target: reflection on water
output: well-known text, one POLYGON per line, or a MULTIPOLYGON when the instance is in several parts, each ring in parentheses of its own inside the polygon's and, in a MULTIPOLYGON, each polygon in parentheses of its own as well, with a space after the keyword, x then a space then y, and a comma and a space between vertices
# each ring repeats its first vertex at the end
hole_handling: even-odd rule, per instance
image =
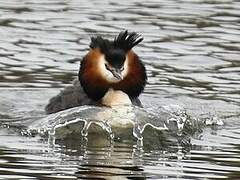
POLYGON ((143 148, 134 141, 119 140, 110 145, 107 137, 101 138, 93 134, 88 136, 88 141, 73 135, 64 140, 57 140, 53 145, 42 137, 20 136, 18 130, 0 126, 0 179, 31 179, 35 177, 39 179, 70 179, 83 178, 110 179, 116 178, 123 179, 173 178, 182 179, 239 179, 240 175, 239 167, 240 143, 239 135, 240 131, 240 95, 240 61, 240 31, 239 20, 240 2, 236 0, 179 0, 143 1, 136 0, 116 2, 112 1, 64 1, 56 0, 28 1, 6 1, 0 0, 0 124, 10 124, 23 127, 44 117, 44 106, 50 97, 54 96, 63 87, 70 83, 77 74, 80 60, 88 48, 89 36, 97 33, 110 38, 114 37, 120 30, 125 29, 143 34, 144 40, 135 50, 145 63, 148 72, 149 80, 145 91, 141 98, 146 111, 158 112, 159 107, 164 107, 174 104, 185 108, 188 115, 212 125, 203 128, 194 123, 184 136, 178 136, 162 131, 153 131, 150 127, 151 136, 146 137, 143 148), (216 126, 222 119, 224 126, 216 126))

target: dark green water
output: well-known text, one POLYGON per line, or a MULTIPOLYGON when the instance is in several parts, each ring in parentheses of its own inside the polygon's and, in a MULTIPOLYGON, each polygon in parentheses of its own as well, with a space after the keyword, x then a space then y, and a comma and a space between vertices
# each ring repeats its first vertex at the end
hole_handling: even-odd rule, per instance
POLYGON ((60 89, 68 85, 77 75, 80 60, 87 51, 91 35, 99 34, 112 39, 121 30, 126 29, 143 34, 144 40, 135 50, 146 65, 149 80, 141 99, 145 107, 151 109, 164 105, 176 104, 186 108, 187 113, 196 118, 205 116, 209 118, 216 117, 225 123, 221 126, 208 126, 199 129, 188 137, 185 143, 178 138, 166 135, 158 137, 162 140, 155 144, 146 138, 143 148, 138 148, 136 141, 128 142, 116 142, 111 145, 106 141, 102 142, 94 137, 94 141, 90 139, 87 143, 77 138, 68 139, 64 141, 57 141, 53 145, 45 138, 22 136, 16 131, 4 126, 0 127, 0 179, 133 179, 240 179, 240 29, 240 2, 236 0, 197 0, 125 1, 110 1, 44 0, 38 1, 18 0, 6 1, 0 0, 0 123, 13 122, 24 125, 44 115, 44 108, 49 98, 58 93, 60 89))

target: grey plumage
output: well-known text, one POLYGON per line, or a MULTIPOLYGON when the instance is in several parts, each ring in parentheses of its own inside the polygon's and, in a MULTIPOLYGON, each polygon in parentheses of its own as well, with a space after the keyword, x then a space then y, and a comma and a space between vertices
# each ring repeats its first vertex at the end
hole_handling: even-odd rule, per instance
POLYGON ((76 79, 75 78, 72 85, 68 86, 62 90, 59 94, 53 97, 49 100, 49 102, 45 108, 46 113, 49 114, 57 112, 63 110, 78 106, 84 105, 88 105, 97 104, 96 102, 87 97, 81 86, 79 81, 76 79))

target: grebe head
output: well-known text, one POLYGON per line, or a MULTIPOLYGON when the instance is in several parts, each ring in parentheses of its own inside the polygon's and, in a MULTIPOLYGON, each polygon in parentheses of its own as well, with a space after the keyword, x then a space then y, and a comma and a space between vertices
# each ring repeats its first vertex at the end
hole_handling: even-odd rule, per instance
POLYGON ((127 66, 128 66, 126 58, 126 52, 120 49, 111 49, 107 52, 105 52, 105 53, 100 60, 99 64, 99 68, 100 72, 105 78, 109 83, 116 83, 121 81, 122 80, 123 80, 127 73, 127 66))
POLYGON ((91 48, 87 55, 83 58, 79 72, 79 79, 82 86, 87 95, 92 99, 97 101, 101 99, 106 93, 110 89, 123 91, 125 93, 131 98, 135 98, 141 93, 144 88, 147 79, 144 65, 142 63, 139 59, 137 55, 131 49, 143 40, 141 36, 136 33, 128 33, 128 31, 123 31, 112 41, 105 39, 100 36, 94 37, 91 38, 90 48, 91 48))

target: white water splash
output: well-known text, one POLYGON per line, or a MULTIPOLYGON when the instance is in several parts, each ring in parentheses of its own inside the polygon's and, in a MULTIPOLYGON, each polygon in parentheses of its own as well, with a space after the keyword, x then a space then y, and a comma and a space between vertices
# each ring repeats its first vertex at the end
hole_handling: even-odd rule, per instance
POLYGON ((91 124, 96 124, 106 131, 110 138, 113 139, 115 135, 123 134, 125 131, 130 129, 132 131, 132 135, 139 140, 143 140, 143 132, 148 125, 157 130, 169 130, 176 131, 180 136, 187 118, 184 108, 174 105, 170 106, 159 107, 157 111, 152 111, 137 107, 133 106, 116 106, 112 108, 105 107, 89 106, 85 106, 77 107, 62 111, 48 116, 42 119, 37 120, 29 126, 29 131, 34 132, 34 131, 41 134, 46 134, 55 135, 56 129, 63 128, 70 124, 74 124, 75 129, 77 129, 84 138, 90 133, 89 128, 93 125, 91 124))

